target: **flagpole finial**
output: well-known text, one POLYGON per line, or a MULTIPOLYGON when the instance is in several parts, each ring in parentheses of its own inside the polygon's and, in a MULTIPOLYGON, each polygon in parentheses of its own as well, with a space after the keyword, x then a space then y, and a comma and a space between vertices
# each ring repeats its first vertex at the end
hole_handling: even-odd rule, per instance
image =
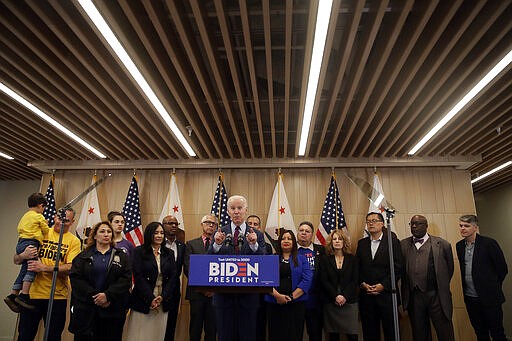
POLYGON ((56 170, 54 169, 52 169, 52 177, 54 175, 56 170))
POLYGON ((137 175, 136 174, 136 170, 134 167, 133 172, 133 176, 137 175))
POLYGON ((175 174, 175 168, 173 168, 172 173, 173 174, 175 174))
POLYGON ((94 172, 94 176, 97 176, 97 170, 95 168, 94 172))
POLYGON ((377 169, 375 165, 373 168, 374 170, 374 174, 378 173, 377 172, 377 169))

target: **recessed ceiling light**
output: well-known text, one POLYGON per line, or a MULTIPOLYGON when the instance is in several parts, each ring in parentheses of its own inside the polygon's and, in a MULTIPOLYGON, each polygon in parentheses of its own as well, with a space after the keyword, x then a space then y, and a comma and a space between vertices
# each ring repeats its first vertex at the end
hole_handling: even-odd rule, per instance
POLYGON ((497 167, 482 175, 472 180, 471 181, 472 184, 485 178, 492 174, 497 172, 502 169, 511 165, 512 165, 512 161, 509 161, 497 167))
POLYGON ((196 156, 196 154, 167 111, 155 93, 145 79, 139 70, 108 25, 95 6, 90 0, 77 0, 89 18, 109 45, 151 103, 158 113, 166 123, 180 143, 190 156, 196 156))
POLYGON ((298 154, 300 156, 304 156, 310 128, 314 105, 317 91, 318 83, 324 52, 327 33, 332 6, 332 0, 320 0, 317 13, 316 24, 312 52, 312 56, 310 66, 303 117, 298 154))
POLYGON ((512 62, 512 50, 510 50, 507 55, 503 58, 458 102, 422 139, 408 152, 408 155, 413 155, 425 144, 445 125, 469 102, 490 82, 506 67, 512 62))
POLYGON ((1 82, 0 83, 0 90, 25 107, 50 124, 58 129, 66 135, 96 155, 101 158, 106 158, 106 156, 98 150, 82 139, 51 117, 38 108, 14 91, 1 82))
POLYGON ((10 160, 14 160, 14 158, 9 155, 6 154, 2 152, 0 152, 0 157, 6 158, 6 159, 10 160))

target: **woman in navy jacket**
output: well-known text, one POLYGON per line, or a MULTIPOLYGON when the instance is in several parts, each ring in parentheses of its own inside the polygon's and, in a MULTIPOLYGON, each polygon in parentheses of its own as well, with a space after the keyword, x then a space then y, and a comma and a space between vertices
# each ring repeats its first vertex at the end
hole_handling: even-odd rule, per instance
POLYGON ((171 303, 172 293, 176 282, 177 270, 173 251, 165 246, 165 238, 163 226, 160 222, 152 222, 145 227, 144 234, 144 244, 136 248, 132 254, 132 263, 134 279, 134 286, 130 300, 132 311, 129 318, 127 332, 127 340, 164 340, 168 313, 171 303))
POLYGON ((104 221, 95 225, 90 233, 85 250, 74 258, 69 276, 72 288, 71 303, 71 313, 69 331, 75 334, 75 340, 116 340, 121 341, 127 308, 126 303, 131 283, 131 273, 130 264, 125 253, 120 249, 114 248, 113 230, 108 221, 104 221))
POLYGON ((278 238, 277 253, 279 256, 279 269, 280 283, 279 287, 273 289, 272 295, 266 295, 264 300, 268 303, 269 340, 298 340, 302 340, 304 320, 305 318, 305 303, 312 280, 312 272, 309 263, 305 257, 297 253, 297 242, 294 233, 290 230, 284 230, 278 238))

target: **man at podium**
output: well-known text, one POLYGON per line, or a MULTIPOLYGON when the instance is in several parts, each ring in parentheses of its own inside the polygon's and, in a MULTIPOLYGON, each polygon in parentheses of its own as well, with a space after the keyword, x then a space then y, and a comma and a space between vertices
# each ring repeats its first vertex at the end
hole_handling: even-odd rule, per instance
MULTIPOLYGON (((256 333, 257 309, 259 305, 259 293, 215 293, 213 297, 213 306, 215 310, 218 335, 218 341, 256 341, 256 333)), ((245 220, 248 208, 246 198, 240 195, 236 195, 229 198, 227 202, 227 210, 232 222, 230 224, 218 229, 214 236, 214 242, 210 246, 208 253, 212 254, 235 255, 265 255, 265 243, 263 234, 259 231, 247 226, 245 220)))

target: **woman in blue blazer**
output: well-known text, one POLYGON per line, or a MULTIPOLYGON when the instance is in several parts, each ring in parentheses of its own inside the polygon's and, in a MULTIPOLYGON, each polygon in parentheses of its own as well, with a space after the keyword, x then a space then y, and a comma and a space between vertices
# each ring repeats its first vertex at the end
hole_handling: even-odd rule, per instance
POLYGON ((127 340, 164 340, 168 312, 171 306, 172 294, 176 282, 177 270, 173 251, 165 246, 165 238, 163 226, 160 222, 152 222, 145 227, 144 234, 144 244, 136 248, 132 255, 132 264, 134 280, 134 287, 131 296, 131 306, 132 310, 128 321, 127 340))
POLYGON ((304 320, 305 318, 305 303, 312 280, 312 272, 309 263, 305 257, 297 253, 297 242, 294 233, 290 230, 284 230, 278 238, 277 253, 279 256, 279 269, 280 283, 279 287, 273 289, 272 294, 265 295, 265 301, 268 302, 268 315, 269 341, 296 340, 302 340, 304 320))

